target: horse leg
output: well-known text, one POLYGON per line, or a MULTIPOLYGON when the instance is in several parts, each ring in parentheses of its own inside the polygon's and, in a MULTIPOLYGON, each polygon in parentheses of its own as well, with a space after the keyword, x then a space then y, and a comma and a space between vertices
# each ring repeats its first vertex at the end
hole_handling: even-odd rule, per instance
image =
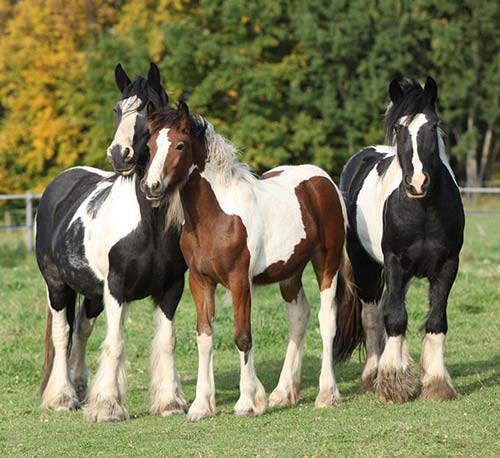
POLYGON ((74 388, 69 378, 68 361, 68 353, 74 316, 76 293, 64 283, 47 285, 48 306, 47 315, 47 327, 45 344, 46 348, 45 377, 42 387, 42 407, 59 411, 65 411, 77 409, 80 404, 74 388))
POLYGON ((265 391, 263 386, 256 375, 253 359, 251 325, 251 291, 249 282, 247 277, 248 273, 244 272, 230 287, 233 305, 234 321, 234 335, 240 358, 240 396, 234 407, 234 414, 240 416, 251 416, 260 415, 264 412, 267 400, 265 391))
POLYGON ((128 412, 122 405, 126 392, 126 375, 125 371, 126 361, 122 331, 126 304, 118 302, 109 289, 109 284, 105 280, 104 287, 104 305, 107 321, 107 333, 103 345, 99 367, 89 397, 87 404, 84 409, 84 414, 87 421, 104 422, 122 421, 128 418, 128 412))
POLYGON ((151 398, 150 414, 165 417, 174 414, 183 414, 187 408, 187 403, 183 394, 175 363, 175 354, 176 342, 174 316, 184 288, 184 278, 183 276, 169 287, 159 304, 156 311, 156 331, 151 350, 151 369, 152 377, 150 394, 151 398))
POLYGON ((288 311, 289 329, 289 341, 285 360, 277 386, 270 396, 269 401, 269 406, 284 406, 288 404, 295 404, 299 398, 304 338, 309 321, 310 315, 310 308, 303 290, 301 279, 301 275, 289 279, 280 283, 280 287, 281 293, 286 303, 288 311))
POLYGON ((425 325, 426 334, 424 340, 421 361, 421 380, 422 388, 420 399, 450 400, 458 398, 458 394, 452 386, 451 379, 444 362, 444 347, 447 330, 447 321, 446 310, 449 293, 456 277, 458 269, 458 257, 454 257, 447 260, 442 267, 438 275, 430 280, 430 310, 425 325))
POLYGON ((360 393, 374 391, 380 353, 383 346, 384 334, 379 312, 377 305, 380 300, 383 288, 382 273, 382 267, 372 260, 358 241, 348 241, 347 245, 347 249, 353 270, 354 278, 362 304, 362 312, 361 316, 363 329, 364 329, 367 352, 365 365, 362 371, 360 393))
POLYGON ((335 379, 333 367, 333 342, 336 332, 336 317, 337 309, 335 298, 337 288, 338 272, 342 250, 339 254, 334 251, 317 250, 313 257, 312 261, 321 291, 320 296, 320 308, 318 316, 323 347, 322 356, 322 363, 319 384, 319 392, 315 402, 315 408, 326 408, 340 403, 340 394, 335 379))
POLYGON ((189 278, 190 288, 197 310, 197 341, 199 361, 198 366, 198 373, 196 389, 196 396, 188 411, 187 418, 192 421, 198 420, 215 415, 215 388, 213 368, 213 341, 215 309, 215 283, 210 279, 196 273, 192 270, 190 270, 189 278))
POLYGON ((405 336, 407 325, 407 314, 405 304, 406 289, 409 279, 405 274, 396 256, 389 253, 385 255, 385 268, 387 283, 387 287, 382 299, 382 310, 387 339, 384 350, 380 358, 376 383, 376 392, 380 401, 388 403, 400 403, 408 401, 415 389, 415 381, 411 372, 412 360, 410 356, 405 336))
POLYGON ((81 403, 86 400, 88 393, 87 389, 88 375, 88 367, 86 361, 86 348, 87 342, 93 330, 96 318, 103 311, 102 300, 95 301, 85 298, 80 307, 77 316, 74 330, 72 338, 72 345, 69 359, 70 377, 79 399, 81 403))

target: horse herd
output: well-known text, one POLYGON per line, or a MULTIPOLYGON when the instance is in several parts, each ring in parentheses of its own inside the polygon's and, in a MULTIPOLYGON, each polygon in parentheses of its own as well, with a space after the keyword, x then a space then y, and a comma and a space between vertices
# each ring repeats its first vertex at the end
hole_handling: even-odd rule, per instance
POLYGON ((234 338, 240 357, 240 396, 234 407, 235 415, 260 415, 269 406, 286 406, 299 400, 303 343, 311 312, 300 280, 305 267, 311 260, 320 290, 319 324, 322 340, 322 359, 316 408, 330 407, 341 401, 332 363, 347 359, 364 340, 368 352, 361 378, 363 391, 375 391, 381 402, 406 402, 417 390, 405 333, 407 325, 405 297, 411 277, 426 277, 429 281, 429 307, 421 360, 420 397, 446 400, 458 397, 444 363, 447 299, 457 273, 459 254, 463 241, 464 215, 457 184, 450 168, 436 110, 437 85, 430 77, 423 87, 415 80, 400 79, 390 82, 390 103, 386 115, 387 146, 370 146, 355 154, 343 168, 339 190, 327 173, 314 165, 280 166, 258 176, 238 159, 237 151, 203 116, 191 115, 185 102, 171 109, 156 64, 151 64, 148 75, 131 81, 119 64, 114 75, 122 97, 115 105, 116 132, 107 152, 115 172, 77 166, 63 172, 48 185, 41 199, 36 220, 36 258, 47 287, 48 301, 42 407, 57 410, 73 410, 84 404, 84 417, 90 421, 120 421, 129 418, 123 403, 126 393, 125 355, 122 331, 127 302, 151 296, 155 304, 157 326, 151 353, 151 414, 165 416, 185 412, 192 421, 216 415, 213 364, 215 289, 218 283, 230 291, 234 315, 234 338), (289 342, 278 384, 268 399, 254 368, 250 310, 253 285, 278 283, 288 310, 289 342), (188 408, 176 369, 174 316, 184 288, 186 269, 197 313, 198 374, 195 399, 188 408), (98 315, 104 310, 108 323, 99 366, 90 391, 87 387, 86 345, 98 315), (83 297, 76 314, 77 296, 83 297))

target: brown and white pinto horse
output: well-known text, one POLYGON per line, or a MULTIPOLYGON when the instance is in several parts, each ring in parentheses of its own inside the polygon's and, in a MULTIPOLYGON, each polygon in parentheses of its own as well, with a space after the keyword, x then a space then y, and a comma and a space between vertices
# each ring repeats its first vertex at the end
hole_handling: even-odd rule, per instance
POLYGON ((194 420, 215 415, 215 391, 213 370, 214 296, 216 284, 220 283, 230 291, 234 315, 234 335, 241 362, 240 397, 234 408, 235 414, 248 416, 263 414, 266 404, 266 393, 255 372, 253 360, 250 311, 252 285, 279 282, 282 295, 288 307, 290 338, 284 364, 279 381, 269 400, 271 407, 296 403, 299 396, 303 342, 310 312, 300 279, 306 264, 312 261, 321 291, 319 318, 323 347, 322 365, 316 407, 328 407, 337 403, 340 398, 333 371, 333 345, 337 323, 352 340, 340 339, 342 344, 354 347, 361 335, 361 330, 349 330, 354 303, 359 316, 360 308, 349 278, 350 272, 345 250, 346 216, 342 198, 337 188, 326 172, 312 165, 278 167, 257 178, 245 164, 238 162, 236 148, 215 132, 214 127, 200 117, 190 117, 187 105, 181 101, 177 110, 166 110, 157 114, 150 125, 151 135, 149 145, 151 156, 147 172, 142 181, 142 188, 148 198, 156 205, 173 191, 179 188, 185 219, 181 239, 181 247, 190 271, 190 287, 197 309, 197 336, 199 363, 196 397, 188 412, 189 419, 194 420), (337 306, 346 310, 337 319, 337 306))

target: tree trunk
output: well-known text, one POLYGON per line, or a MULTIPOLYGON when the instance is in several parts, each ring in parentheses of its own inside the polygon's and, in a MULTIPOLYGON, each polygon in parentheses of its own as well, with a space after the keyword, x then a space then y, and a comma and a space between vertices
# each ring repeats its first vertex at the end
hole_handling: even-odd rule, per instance
POLYGON ((484 187, 488 169, 491 165, 490 159, 493 151, 492 145, 493 131, 493 124, 490 123, 486 131, 483 143, 481 158, 481 164, 479 176, 479 180, 484 187))
POLYGON ((477 149, 477 142, 473 136, 474 124, 474 116, 472 110, 470 110, 468 115, 467 122, 467 131, 471 136, 473 138, 468 146, 466 154, 466 187, 476 187, 480 186, 480 182, 478 179, 478 172, 477 149))

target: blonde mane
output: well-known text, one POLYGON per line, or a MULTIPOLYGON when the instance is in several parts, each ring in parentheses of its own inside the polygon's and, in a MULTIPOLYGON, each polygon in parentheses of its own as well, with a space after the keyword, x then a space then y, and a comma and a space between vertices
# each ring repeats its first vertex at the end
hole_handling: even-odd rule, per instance
POLYGON ((239 161, 238 157, 241 151, 221 135, 215 132, 214 126, 205 120, 206 125, 205 136, 205 144, 207 152, 207 164, 217 175, 224 183, 228 184, 236 180, 252 183, 258 180, 256 176, 248 165, 239 161))

